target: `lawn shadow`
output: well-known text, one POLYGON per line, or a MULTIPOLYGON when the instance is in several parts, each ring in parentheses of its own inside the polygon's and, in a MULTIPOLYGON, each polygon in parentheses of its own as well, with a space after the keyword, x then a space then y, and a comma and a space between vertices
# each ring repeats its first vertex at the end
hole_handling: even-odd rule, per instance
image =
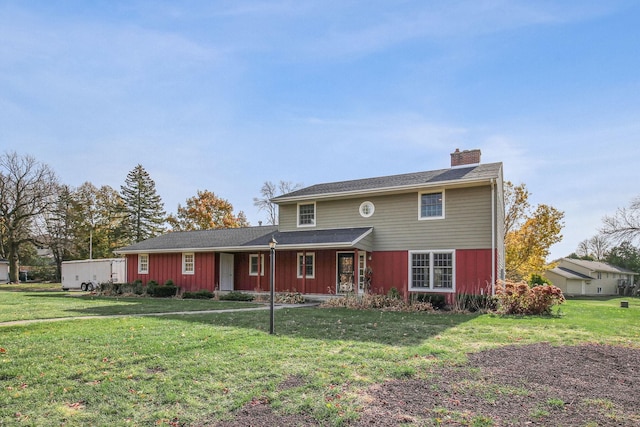
MULTIPOLYGON (((413 346, 444 333, 448 329, 477 318, 481 314, 473 313, 464 314, 447 312, 420 312, 414 313, 371 310, 356 310, 340 308, 303 307, 305 308, 284 308, 275 310, 274 330, 276 336, 322 340, 332 340, 368 342, 398 346, 413 346)), ((196 322, 216 326, 246 328, 269 333, 270 323, 270 310, 250 312, 225 312, 206 314, 167 315, 162 317, 187 322, 196 322)))
MULTIPOLYGON (((448 329, 472 320, 478 317, 478 313, 458 313, 438 311, 430 312, 396 312, 376 310, 358 310, 342 308, 297 307, 293 308, 276 306, 274 326, 276 336, 281 336, 319 340, 372 342, 386 345, 401 346, 413 346, 444 333, 448 329)), ((118 298, 91 295, 45 294, 34 294, 28 296, 35 298, 77 299, 86 301, 97 300, 100 304, 84 306, 61 308, 64 312, 73 313, 72 317, 85 316, 114 316, 159 315, 159 319, 167 319, 198 323, 215 326, 249 329, 269 333, 270 325, 270 310, 262 304, 230 301, 193 300, 128 297, 118 298), (266 309, 247 311, 241 309, 261 307, 266 309), (214 312, 201 313, 205 310, 217 310, 214 312)))
POLYGON ((60 307, 60 311, 71 313, 75 316, 104 316, 157 314, 174 312, 235 309, 247 308, 260 306, 259 304, 231 301, 189 300, 166 298, 132 297, 127 296, 119 297, 106 297, 83 293, 78 295, 60 294, 28 294, 27 297, 35 298, 72 299, 88 304, 84 306, 60 307))

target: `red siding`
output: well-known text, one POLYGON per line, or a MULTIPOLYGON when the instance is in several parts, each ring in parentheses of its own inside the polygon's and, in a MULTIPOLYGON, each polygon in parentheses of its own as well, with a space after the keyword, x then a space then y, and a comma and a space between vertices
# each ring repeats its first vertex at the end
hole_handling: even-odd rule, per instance
MULTIPOLYGON (((315 274, 313 278, 307 277, 297 278, 297 255, 304 251, 276 251, 276 274, 275 279, 277 292, 298 292, 310 294, 322 294, 335 293, 337 280, 336 257, 336 250, 315 250, 305 252, 309 254, 313 253, 315 257, 315 274)), ((268 289, 268 282, 265 289, 268 289)), ((268 272, 268 265, 266 269, 268 272)))
POLYGON ((262 252, 261 255, 264 255, 264 275, 252 276, 249 273, 249 253, 237 253, 234 257, 234 289, 241 291, 270 291, 269 276, 269 253, 262 252))
POLYGON ((491 294, 492 269, 492 265, 491 249, 477 249, 473 250, 456 250, 456 293, 477 294, 491 294))
POLYGON ((215 253, 195 253, 195 272, 191 275, 186 275, 182 274, 182 253, 171 253, 167 254, 149 254, 149 274, 139 274, 137 269, 138 265, 138 255, 127 255, 127 273, 128 281, 132 282, 140 279, 145 286, 150 280, 154 280, 160 284, 162 284, 169 280, 173 281, 175 285, 180 287, 182 291, 190 291, 205 290, 214 291, 217 280, 215 257, 215 253))
POLYGON ((372 293, 387 294, 391 288, 396 288, 401 294, 405 295, 408 288, 408 251, 386 251, 384 252, 376 252, 372 253, 372 259, 367 264, 372 268, 373 274, 371 284, 372 293))
MULTIPOLYGON (((130 282, 140 279, 145 284, 150 280, 154 280, 161 284, 170 279, 184 291, 195 291, 203 289, 214 291, 219 283, 218 273, 219 255, 212 253, 196 253, 195 275, 182 275, 182 254, 149 254, 149 274, 142 275, 137 273, 138 255, 127 255, 127 277, 130 282)), ((310 294, 322 294, 335 293, 337 278, 337 250, 317 250, 306 252, 315 254, 315 278, 297 278, 297 254, 303 251, 276 251, 276 271, 275 280, 277 292, 298 292, 310 294)), ((490 293, 492 273, 490 249, 456 250, 456 292, 473 294, 490 293)), ((369 252, 371 259, 366 262, 374 270, 371 288, 373 293, 385 294, 395 287, 401 294, 406 296, 409 282, 408 251, 369 252)), ((234 289, 244 291, 269 291, 270 265, 269 252, 264 252, 264 275, 249 276, 249 253, 234 253, 234 289)), ((354 260, 357 265, 357 254, 354 250, 354 260)))

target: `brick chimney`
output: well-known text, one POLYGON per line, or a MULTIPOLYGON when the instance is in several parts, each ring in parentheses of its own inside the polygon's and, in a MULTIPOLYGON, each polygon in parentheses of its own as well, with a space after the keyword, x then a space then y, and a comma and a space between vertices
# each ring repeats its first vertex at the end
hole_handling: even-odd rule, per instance
POLYGON ((478 149, 460 151, 457 147, 455 152, 451 153, 451 167, 455 167, 467 165, 472 165, 480 163, 481 151, 478 149))

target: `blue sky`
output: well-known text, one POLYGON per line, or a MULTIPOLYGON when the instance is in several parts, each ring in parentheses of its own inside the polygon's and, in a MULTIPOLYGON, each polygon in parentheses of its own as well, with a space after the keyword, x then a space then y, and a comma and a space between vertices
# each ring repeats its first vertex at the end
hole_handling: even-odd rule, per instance
POLYGON ((266 218, 252 204, 265 180, 308 184, 445 168, 454 149, 480 148, 483 162, 503 161, 506 180, 527 184, 533 204, 547 203, 565 212, 564 240, 552 248, 551 258, 569 255, 579 242, 596 234, 604 215, 611 214, 639 195, 640 111, 640 1, 514 1, 484 0, 437 1, 263 0, 248 1, 58 1, 0 0, 0 150, 28 154, 53 167, 62 182, 76 187, 87 181, 119 190, 128 172, 139 163, 150 173, 169 213, 202 189, 227 199, 255 225, 266 218))

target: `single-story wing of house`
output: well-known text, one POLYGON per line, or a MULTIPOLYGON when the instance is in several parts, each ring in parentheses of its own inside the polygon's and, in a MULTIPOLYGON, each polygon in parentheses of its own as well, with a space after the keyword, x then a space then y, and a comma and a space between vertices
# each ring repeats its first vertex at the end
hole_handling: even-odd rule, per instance
POLYGON ((279 207, 279 225, 167 233, 115 251, 127 258, 127 281, 141 280, 144 284, 153 279, 160 284, 170 279, 183 290, 266 291, 270 289, 270 241, 276 240, 274 279, 276 292, 300 292, 306 294, 331 294, 372 292, 385 294, 394 288, 405 297, 412 293, 462 294, 492 294, 496 281, 504 278, 504 208, 502 163, 480 164, 480 150, 456 150, 451 156, 451 167, 444 169, 313 185, 272 199, 279 207))

